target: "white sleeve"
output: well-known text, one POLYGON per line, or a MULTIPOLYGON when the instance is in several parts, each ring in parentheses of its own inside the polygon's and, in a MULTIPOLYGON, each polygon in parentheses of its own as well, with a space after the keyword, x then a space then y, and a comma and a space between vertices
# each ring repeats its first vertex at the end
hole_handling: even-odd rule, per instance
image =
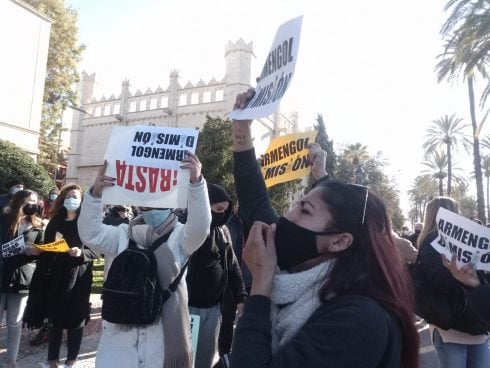
POLYGON ((189 188, 188 203, 188 210, 187 221, 182 230, 178 241, 182 252, 187 256, 189 256, 203 244, 209 233, 211 222, 211 211, 206 183, 207 182, 203 179, 198 183, 190 184, 189 188))
POLYGON ((118 254, 119 250, 119 244, 122 234, 120 233, 124 230, 127 234, 127 226, 126 224, 116 227, 109 225, 102 224, 103 216, 103 205, 100 198, 94 198, 88 190, 82 202, 80 214, 78 220, 78 230, 80 238, 84 244, 88 245, 90 248, 110 256, 114 256, 118 254))

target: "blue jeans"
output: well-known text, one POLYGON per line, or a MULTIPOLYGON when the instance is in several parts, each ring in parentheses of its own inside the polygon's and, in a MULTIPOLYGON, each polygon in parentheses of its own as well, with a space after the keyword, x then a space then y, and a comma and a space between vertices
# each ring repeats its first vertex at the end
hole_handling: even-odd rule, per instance
POLYGON ((440 364, 440 368, 490 368, 490 353, 488 341, 482 344, 473 345, 469 345, 443 342, 440 334, 437 329, 434 329, 433 338, 433 343, 439 359, 440 364))
POLYGON ((201 316, 200 317, 200 321, 196 357, 194 364, 194 368, 211 368, 213 364, 214 359, 217 352, 218 338, 221 322, 221 317, 220 306, 218 303, 216 306, 209 308, 198 308, 189 306, 189 313, 201 316))

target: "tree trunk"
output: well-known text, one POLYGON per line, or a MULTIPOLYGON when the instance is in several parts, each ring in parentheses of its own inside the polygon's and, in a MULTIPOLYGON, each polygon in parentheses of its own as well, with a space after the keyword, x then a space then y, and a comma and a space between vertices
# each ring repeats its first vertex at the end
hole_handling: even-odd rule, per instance
POLYGON ((487 214, 487 218, 490 219, 490 207, 489 192, 490 180, 490 176, 486 176, 486 200, 487 214))
POLYGON ((444 195, 443 188, 443 178, 441 177, 439 177, 439 196, 443 196, 444 195))
POLYGON ((447 196, 450 197, 451 195, 451 189, 452 169, 452 164, 451 149, 451 145, 449 144, 447 144, 447 150, 448 170, 447 189, 447 196))
POLYGON ((481 159, 479 145, 479 138, 477 130, 477 126, 475 108, 474 94, 473 81, 473 76, 469 75, 468 78, 468 88, 470 108, 471 119, 473 131, 473 151, 475 178, 477 193, 477 207, 478 217, 484 224, 486 223, 485 208, 483 185, 482 171, 481 166, 481 159))

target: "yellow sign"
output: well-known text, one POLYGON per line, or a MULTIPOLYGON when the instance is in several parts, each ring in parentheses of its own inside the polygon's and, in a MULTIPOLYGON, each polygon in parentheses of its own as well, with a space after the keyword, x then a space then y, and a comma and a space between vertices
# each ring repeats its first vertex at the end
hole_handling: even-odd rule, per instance
POLYGON ((35 244, 34 246, 40 250, 46 252, 65 252, 69 251, 70 248, 67 243, 65 239, 62 239, 51 243, 45 244, 39 245, 41 244, 35 244))
POLYGON ((261 170, 267 187, 301 178, 310 174, 311 169, 309 161, 309 154, 308 145, 315 142, 317 131, 311 131, 313 132, 295 133, 275 138, 270 144, 266 152, 263 156, 261 170))

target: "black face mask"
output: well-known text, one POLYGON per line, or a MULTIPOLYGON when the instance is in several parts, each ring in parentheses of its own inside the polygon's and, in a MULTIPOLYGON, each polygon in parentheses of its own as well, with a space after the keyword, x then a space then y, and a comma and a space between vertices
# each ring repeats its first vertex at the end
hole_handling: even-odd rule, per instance
POLYGON ((275 243, 278 261, 278 265, 281 270, 288 270, 304 262, 318 257, 320 254, 317 249, 316 240, 316 235, 332 235, 341 233, 336 231, 315 232, 302 227, 288 220, 284 217, 280 217, 276 224, 275 243))
POLYGON ((212 216, 211 227, 215 227, 221 225, 225 215, 225 212, 217 212, 211 211, 212 216))
POLYGON ((28 216, 31 216, 35 214, 39 209, 39 205, 37 204, 25 204, 22 209, 24 214, 28 216))

